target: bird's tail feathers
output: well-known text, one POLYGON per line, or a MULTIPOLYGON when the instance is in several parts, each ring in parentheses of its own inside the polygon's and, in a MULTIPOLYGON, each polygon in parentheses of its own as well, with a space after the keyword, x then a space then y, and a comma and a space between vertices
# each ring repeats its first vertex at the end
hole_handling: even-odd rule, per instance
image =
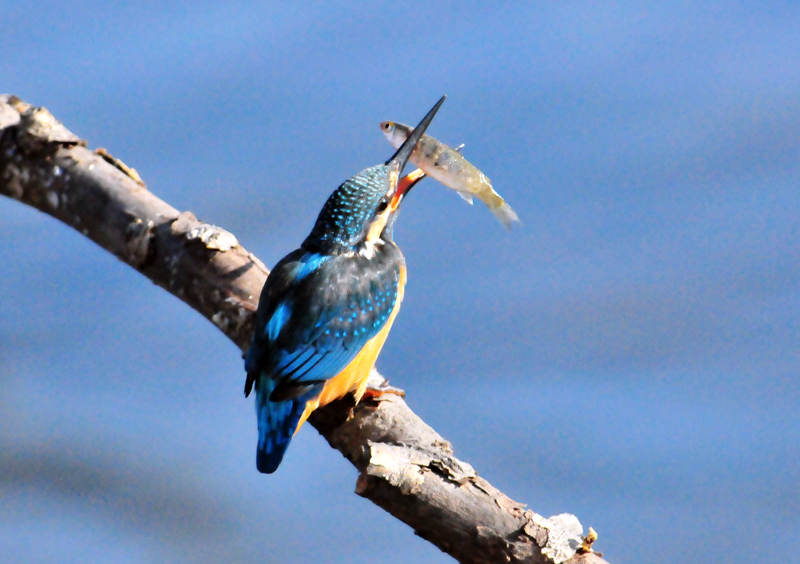
POLYGON ((269 397, 275 386, 274 381, 263 376, 258 379, 256 391, 256 407, 258 426, 257 469, 263 473, 273 473, 279 466, 295 431, 308 399, 312 398, 319 393, 319 389, 314 389, 309 393, 294 399, 282 401, 270 401, 269 397))

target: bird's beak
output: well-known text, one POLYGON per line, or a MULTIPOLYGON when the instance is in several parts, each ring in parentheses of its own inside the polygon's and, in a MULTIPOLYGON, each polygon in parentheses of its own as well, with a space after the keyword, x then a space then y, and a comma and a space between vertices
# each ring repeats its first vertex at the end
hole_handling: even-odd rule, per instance
POLYGON ((398 181, 397 192, 401 194, 403 199, 411 189, 424 178, 426 177, 426 173, 419 168, 404 176, 398 181))
MULTIPOLYGON (((444 95, 439 100, 416 127, 397 151, 385 164, 393 169, 392 173, 394 177, 393 183, 396 184, 404 168, 416 146, 435 115, 447 97, 444 95)), ((398 186, 392 200, 391 208, 395 210, 406 191, 414 184, 412 183, 398 186)))

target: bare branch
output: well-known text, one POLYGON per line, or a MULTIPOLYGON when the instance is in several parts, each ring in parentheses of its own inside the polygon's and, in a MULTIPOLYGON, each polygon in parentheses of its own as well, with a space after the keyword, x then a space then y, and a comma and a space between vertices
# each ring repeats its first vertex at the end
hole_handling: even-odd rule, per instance
MULTIPOLYGON (((0 194, 28 204, 71 226, 204 315, 244 351, 249 343, 258 297, 268 272, 259 260, 240 246, 232 233, 199 221, 190 212, 180 212, 148 192, 135 171, 103 150, 93 152, 43 108, 34 108, 12 96, 0 96, 0 194)), ((605 562, 595 553, 581 549, 581 526, 576 517, 566 514, 546 519, 505 496, 454 455, 450 444, 414 414, 400 397, 388 395, 381 401, 365 401, 354 408, 350 397, 315 412, 310 421, 333 447, 341 451, 360 472, 355 491, 412 527, 416 533, 463 563, 503 562, 597 564, 605 562)), ((373 384, 379 385, 383 378, 373 371, 373 384)))

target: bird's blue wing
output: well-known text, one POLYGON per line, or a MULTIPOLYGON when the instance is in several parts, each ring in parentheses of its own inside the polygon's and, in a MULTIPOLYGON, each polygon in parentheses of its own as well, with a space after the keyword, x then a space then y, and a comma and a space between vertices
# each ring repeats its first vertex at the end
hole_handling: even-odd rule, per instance
POLYGON ((246 364, 248 374, 256 373, 273 381, 270 399, 277 401, 297 398, 337 374, 351 362, 369 340, 380 332, 395 306, 399 288, 400 268, 398 261, 379 260, 366 269, 350 256, 348 260, 306 252, 296 251, 278 264, 270 275, 264 289, 267 293, 260 303, 256 329, 246 364))
POLYGON ((244 387, 247 395, 255 384, 259 436, 256 465, 261 472, 270 473, 277 469, 299 422, 307 402, 321 394, 324 382, 340 373, 385 325, 396 305, 403 263, 402 256, 394 245, 389 245, 370 259, 356 255, 347 257, 324 255, 300 250, 293 252, 276 265, 266 281, 259 303, 253 340, 246 356, 247 381, 244 387))

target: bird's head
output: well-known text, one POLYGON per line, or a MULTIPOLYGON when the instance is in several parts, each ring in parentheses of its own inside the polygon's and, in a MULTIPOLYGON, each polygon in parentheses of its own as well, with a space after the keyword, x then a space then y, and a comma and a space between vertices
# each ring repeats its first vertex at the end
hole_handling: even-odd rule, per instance
POLYGON ((381 241, 391 240, 391 229, 400 205, 413 184, 403 186, 398 184, 401 173, 415 147, 446 97, 444 95, 428 113, 391 158, 386 163, 368 168, 346 181, 336 189, 326 202, 311 233, 303 244, 304 248, 333 254, 355 252, 381 241))

